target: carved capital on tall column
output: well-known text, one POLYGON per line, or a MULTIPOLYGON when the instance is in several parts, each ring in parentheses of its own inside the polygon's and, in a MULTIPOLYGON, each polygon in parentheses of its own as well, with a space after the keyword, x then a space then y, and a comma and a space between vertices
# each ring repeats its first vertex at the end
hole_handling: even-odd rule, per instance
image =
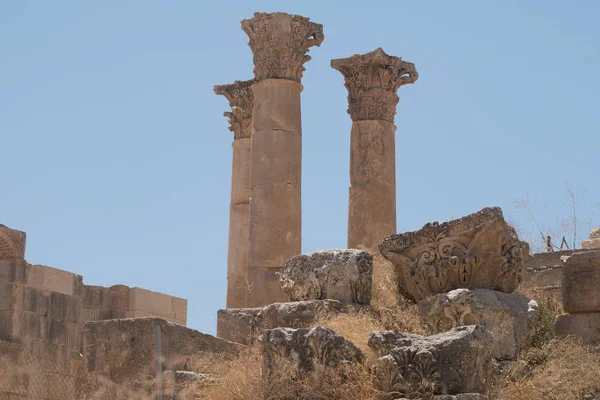
POLYGON ((230 125, 229 130, 234 132, 234 139, 247 138, 251 138, 252 124, 253 96, 253 92, 251 87, 255 80, 248 80, 244 81, 236 81, 232 84, 214 86, 214 92, 219 95, 224 95, 229 101, 232 112, 225 112, 224 116, 228 117, 230 125))
POLYGON ((345 79, 345 86, 349 93, 348 98, 349 104, 348 111, 353 121, 370 120, 383 120, 393 123, 399 98, 396 92, 400 86, 414 83, 418 78, 418 74, 413 63, 403 61, 401 57, 390 56, 379 48, 374 51, 361 55, 354 55, 348 58, 331 60, 331 67, 341 72, 345 79))
POLYGON ((311 22, 306 17, 278 12, 276 13, 255 13, 253 18, 245 19, 241 21, 242 28, 250 38, 249 45, 253 53, 255 66, 254 73, 257 81, 268 79, 288 79, 301 83, 302 74, 305 69, 303 65, 312 58, 306 54, 311 46, 320 46, 324 38, 322 25, 311 22))

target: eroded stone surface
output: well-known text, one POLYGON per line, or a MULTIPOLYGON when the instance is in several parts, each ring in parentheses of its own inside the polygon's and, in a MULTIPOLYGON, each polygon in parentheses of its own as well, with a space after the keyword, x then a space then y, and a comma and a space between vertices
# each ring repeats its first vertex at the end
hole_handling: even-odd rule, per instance
POLYGON ((370 335, 368 344, 380 357, 374 369, 382 390, 389 392, 406 393, 406 385, 413 388, 425 387, 435 394, 486 393, 486 377, 490 366, 493 338, 487 328, 477 325, 469 325, 455 328, 447 332, 431 336, 424 336, 401 333, 397 331, 376 331, 370 335))
POLYGON ((513 292, 522 280, 523 256, 524 245, 518 238, 516 231, 505 222, 501 209, 493 206, 459 219, 442 223, 428 223, 419 231, 390 235, 379 244, 380 253, 394 264, 397 278, 399 292, 412 301, 417 302, 429 296, 461 288, 487 288, 509 293, 513 292))
POLYGON ((26 239, 26 233, 17 230, 11 229, 4 225, 0 224, 0 259, 7 258, 17 258, 24 259, 25 255, 26 239))
POLYGON ((335 367, 345 363, 354 362, 361 362, 363 358, 362 352, 352 343, 332 330, 321 326, 310 329, 302 329, 280 328, 265 331, 261 339, 262 343, 263 365, 262 375, 269 393, 276 393, 283 373, 288 379, 290 375, 316 371, 326 367, 335 367))
POLYGON ((287 79, 300 82, 305 69, 303 65, 312 58, 306 54, 311 46, 320 46, 324 38, 322 25, 310 21, 306 17, 279 12, 273 13, 264 13, 256 12, 253 18, 246 19, 241 22, 242 29, 246 32, 250 39, 249 45, 253 53, 255 66, 254 71, 257 81, 268 79, 287 79))
POLYGON ((298 255, 287 261, 283 272, 280 278, 280 282, 283 289, 287 294, 291 301, 332 299, 345 303, 369 304, 371 297, 372 275, 372 265, 373 259, 370 253, 360 250, 348 249, 346 250, 336 250, 320 251, 305 255, 298 255))
POLYGON ((279 327, 298 328, 306 328, 320 316, 332 313, 336 313, 342 311, 342 304, 334 300, 314 300, 283 303, 275 303, 262 308, 223 309, 218 311, 217 318, 217 336, 230 341, 241 343, 251 343, 266 329, 271 329, 279 327))
POLYGON ((567 313, 575 313, 600 312, 600 250, 595 251, 587 251, 574 254, 567 258, 562 269, 562 285, 563 307, 567 313))
POLYGON ((423 317, 429 324, 435 333, 444 332, 458 326, 471 325, 482 325, 488 328, 494 339, 492 357, 499 359, 515 359, 522 351, 530 346, 535 336, 535 321, 538 315, 538 305, 536 301, 521 295, 505 293, 487 289, 458 289, 445 293, 432 296, 419 302, 419 308, 423 317))

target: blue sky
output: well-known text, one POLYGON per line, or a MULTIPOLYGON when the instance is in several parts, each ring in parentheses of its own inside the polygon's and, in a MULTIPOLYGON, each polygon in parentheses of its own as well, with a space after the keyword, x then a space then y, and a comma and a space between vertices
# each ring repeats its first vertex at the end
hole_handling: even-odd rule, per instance
POLYGON ((415 63, 421 77, 414 85, 402 86, 396 119, 398 231, 416 230, 429 221, 459 217, 493 204, 502 207, 507 218, 519 226, 525 239, 536 233, 535 225, 515 200, 526 199, 542 230, 556 230, 571 213, 564 184, 570 183, 576 192, 580 241, 600 220, 598 175, 600 66, 600 2, 580 1, 568 6, 558 1, 449 2, 365 1, 174 1, 20 1, 0 2, 0 161, 3 172, 0 199, 0 223, 28 232, 27 260, 79 273, 87 284, 136 286, 188 298, 188 326, 214 334, 217 309, 224 307, 232 136, 223 112, 229 110, 226 98, 213 94, 212 86, 252 77, 252 55, 239 22, 257 11, 282 11, 304 15, 324 25, 325 40, 320 48, 312 48, 303 81, 303 252, 346 246, 350 121, 342 75, 329 67, 330 60, 380 48, 415 63))

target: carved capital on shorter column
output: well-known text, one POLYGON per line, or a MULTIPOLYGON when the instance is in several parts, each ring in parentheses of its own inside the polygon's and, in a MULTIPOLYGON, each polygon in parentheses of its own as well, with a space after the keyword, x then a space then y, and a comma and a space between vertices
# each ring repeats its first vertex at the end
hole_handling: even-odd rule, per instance
POLYGON ((248 35, 250 39, 249 44, 254 56, 254 73, 257 81, 268 79, 288 79, 301 83, 302 74, 305 69, 303 65, 312 58, 306 54, 311 46, 320 46, 324 38, 322 25, 311 22, 306 17, 278 12, 279 13, 255 13, 253 18, 246 19, 241 21, 242 28, 248 35))
POLYGON ((232 84, 214 86, 214 92, 219 95, 224 95, 229 101, 232 112, 225 112, 224 116, 228 117, 230 125, 229 130, 234 132, 234 139, 247 138, 251 137, 252 125, 253 97, 253 92, 251 87, 255 80, 248 80, 244 81, 236 81, 232 84))
POLYGON ((354 55, 348 58, 331 60, 331 67, 341 72, 345 79, 345 85, 349 93, 348 98, 349 104, 348 111, 353 121, 370 120, 383 120, 393 123, 399 98, 396 92, 400 86, 414 83, 418 78, 418 74, 413 63, 402 61, 402 57, 389 56, 379 47, 374 51, 361 55, 354 55))

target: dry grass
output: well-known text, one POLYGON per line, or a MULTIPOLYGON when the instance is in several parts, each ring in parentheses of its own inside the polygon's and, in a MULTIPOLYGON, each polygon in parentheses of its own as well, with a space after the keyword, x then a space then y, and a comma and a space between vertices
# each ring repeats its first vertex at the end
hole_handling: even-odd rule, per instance
POLYGON ((504 371, 498 382, 492 389, 490 399, 507 400, 541 400, 596 399, 600 397, 600 348, 588 347, 573 339, 554 339, 540 348, 533 348, 523 356, 523 358, 504 371))

